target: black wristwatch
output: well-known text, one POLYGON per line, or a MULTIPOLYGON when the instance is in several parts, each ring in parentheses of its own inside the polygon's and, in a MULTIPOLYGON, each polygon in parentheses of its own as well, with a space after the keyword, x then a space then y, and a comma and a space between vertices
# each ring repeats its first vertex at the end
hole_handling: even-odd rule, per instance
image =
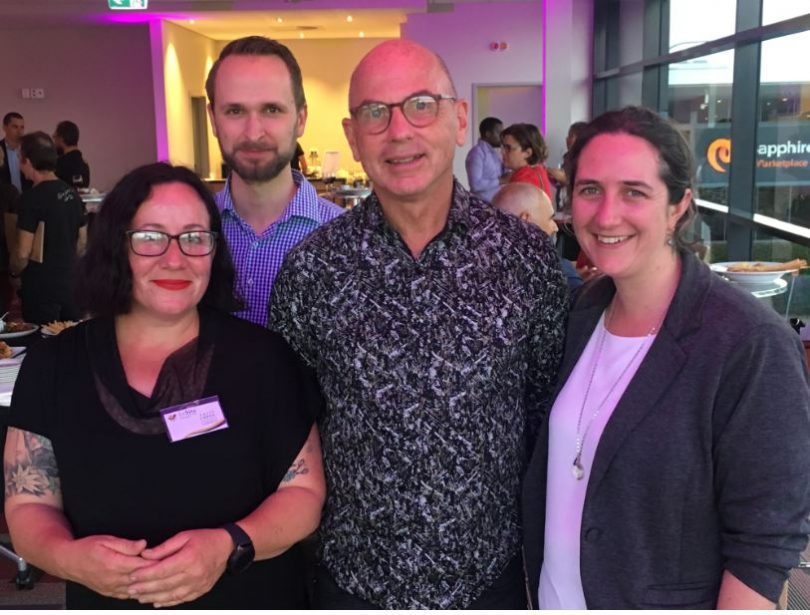
POLYGON ((248 568, 255 558, 255 550, 252 541, 249 536, 241 527, 234 523, 227 523, 220 527, 225 530, 230 534, 234 547, 228 559, 226 569, 228 573, 233 574, 241 573, 248 568))

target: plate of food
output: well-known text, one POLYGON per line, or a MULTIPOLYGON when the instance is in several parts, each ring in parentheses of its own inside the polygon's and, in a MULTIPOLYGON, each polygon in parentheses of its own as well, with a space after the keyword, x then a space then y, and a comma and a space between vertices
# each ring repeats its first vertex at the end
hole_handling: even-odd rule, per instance
POLYGON ((76 321, 69 320, 67 321, 53 321, 46 324, 41 327, 41 334, 44 336, 53 336, 57 335, 66 329, 74 326, 79 323, 76 321))
POLYGON ((23 353, 27 349, 24 347, 18 347, 10 346, 4 342, 0 340, 0 361, 7 359, 12 359, 23 353))
POLYGON ((11 339, 26 336, 38 330, 39 326, 35 324, 16 321, 9 321, 4 323, 4 327, 0 333, 0 340, 11 339))
POLYGON ((803 259, 796 259, 786 262, 750 261, 741 261, 714 263, 710 266, 712 270, 733 281, 741 284, 758 285, 772 284, 786 274, 797 271, 802 268, 807 267, 807 262, 803 259))

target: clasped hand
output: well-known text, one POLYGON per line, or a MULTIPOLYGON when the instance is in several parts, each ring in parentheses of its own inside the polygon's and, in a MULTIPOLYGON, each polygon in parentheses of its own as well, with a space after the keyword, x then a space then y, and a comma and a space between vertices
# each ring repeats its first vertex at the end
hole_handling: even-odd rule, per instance
POLYGON ((198 598, 210 590, 225 570, 227 559, 232 549, 232 542, 228 533, 222 530, 201 529, 181 532, 155 547, 147 550, 145 540, 132 541, 110 536, 92 536, 76 541, 77 551, 74 579, 101 594, 119 599, 135 599, 142 603, 162 607, 172 606, 198 598))

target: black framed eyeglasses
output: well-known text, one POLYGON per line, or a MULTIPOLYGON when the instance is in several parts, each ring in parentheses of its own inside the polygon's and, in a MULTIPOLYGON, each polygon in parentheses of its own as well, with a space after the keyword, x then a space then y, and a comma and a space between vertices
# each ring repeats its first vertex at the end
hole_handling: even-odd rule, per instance
POLYGON ((188 231, 174 235, 155 230, 131 230, 126 233, 129 240, 131 250, 137 255, 149 257, 156 257, 161 256, 167 252, 171 240, 176 240, 180 250, 185 256, 198 257, 207 256, 213 252, 216 246, 217 233, 213 231, 201 230, 188 231))
POLYGON ((369 102, 350 110, 352 116, 366 134, 380 134, 388 128, 394 108, 399 107, 407 121, 414 127, 426 127, 433 123, 438 116, 440 101, 445 100, 456 101, 456 97, 447 95, 431 94, 418 94, 409 97, 398 103, 369 102))

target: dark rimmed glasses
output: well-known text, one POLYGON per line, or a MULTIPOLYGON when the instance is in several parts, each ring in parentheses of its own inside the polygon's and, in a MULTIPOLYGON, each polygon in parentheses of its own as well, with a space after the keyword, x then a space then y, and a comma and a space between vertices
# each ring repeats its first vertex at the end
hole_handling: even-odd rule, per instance
POLYGON ((149 257, 156 257, 161 256, 167 252, 171 240, 176 240, 180 250, 185 256, 196 257, 207 256, 213 252, 216 246, 217 233, 213 231, 201 230, 188 231, 175 235, 155 230, 131 230, 126 233, 129 240, 131 250, 137 255, 149 257))
POLYGON ((405 118, 412 126, 420 128, 428 126, 436 120, 439 111, 440 101, 445 100, 456 101, 456 97, 447 95, 431 94, 418 94, 409 97, 398 103, 369 102, 350 110, 352 116, 363 131, 368 134, 380 134, 389 127, 394 107, 400 108, 405 118))

